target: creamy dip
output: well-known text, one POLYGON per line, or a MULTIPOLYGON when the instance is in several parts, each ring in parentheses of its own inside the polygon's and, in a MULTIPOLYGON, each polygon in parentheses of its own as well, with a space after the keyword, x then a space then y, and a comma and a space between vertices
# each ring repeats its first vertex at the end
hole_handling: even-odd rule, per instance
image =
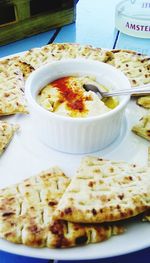
POLYGON ((90 91, 87 92, 83 87, 84 84, 93 84, 97 86, 106 92, 107 88, 97 82, 94 77, 81 77, 71 76, 69 77, 64 77, 56 80, 50 83, 43 88, 39 93, 37 97, 38 103, 47 110, 56 114, 72 117, 87 117, 101 115, 109 111, 118 105, 118 101, 114 98, 104 99, 104 101, 100 100, 94 92, 90 91))

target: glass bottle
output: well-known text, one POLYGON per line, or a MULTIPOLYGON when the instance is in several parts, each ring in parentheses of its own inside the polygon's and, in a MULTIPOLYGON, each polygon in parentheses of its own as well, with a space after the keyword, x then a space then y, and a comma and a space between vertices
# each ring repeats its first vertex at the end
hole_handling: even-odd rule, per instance
POLYGON ((115 19, 116 28, 120 30, 122 32, 129 35, 136 37, 146 38, 150 38, 150 0, 126 0, 122 1, 116 6, 115 19))

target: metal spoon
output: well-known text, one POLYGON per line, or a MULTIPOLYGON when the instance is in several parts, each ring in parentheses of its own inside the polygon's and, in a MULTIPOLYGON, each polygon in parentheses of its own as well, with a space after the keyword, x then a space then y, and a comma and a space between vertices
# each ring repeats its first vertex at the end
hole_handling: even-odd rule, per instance
POLYGON ((129 89, 120 90, 109 92, 105 92, 101 90, 96 86, 92 84, 83 84, 83 88, 87 91, 92 91, 96 93, 100 99, 105 98, 103 97, 108 97, 124 95, 140 94, 145 95, 150 93, 150 84, 137 87, 129 89))

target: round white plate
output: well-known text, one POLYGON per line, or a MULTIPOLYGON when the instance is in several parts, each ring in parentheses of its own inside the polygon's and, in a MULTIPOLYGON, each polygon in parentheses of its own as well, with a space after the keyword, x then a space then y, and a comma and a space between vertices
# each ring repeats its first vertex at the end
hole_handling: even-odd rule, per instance
MULTIPOLYGON (((14 116, 8 117, 6 119, 13 123, 14 122, 20 124, 20 130, 15 135, 12 141, 0 160, 0 174, 1 178, 0 183, 0 188, 2 188, 18 182, 26 178, 36 174, 54 165, 58 165, 68 176, 72 176, 78 167, 82 157, 86 155, 76 155, 66 154, 50 149, 40 141, 37 138, 33 131, 32 123, 32 119, 30 115, 18 115, 14 116)), ((103 258, 115 256, 124 254, 150 247, 150 227, 149 223, 143 222, 134 222, 132 221, 126 225, 127 232, 119 236, 113 237, 108 240, 101 243, 79 247, 66 249, 52 249, 44 248, 38 249, 32 248, 22 245, 17 245, 6 241, 0 238, 0 249, 15 254, 39 258, 46 259, 73 260, 82 260, 103 258)), ((120 135, 114 143, 102 151, 94 153, 92 155, 104 157, 115 160, 122 160, 143 165, 147 164, 147 151, 150 144, 145 140, 137 136, 130 131, 133 124, 137 122, 139 118, 147 111, 136 105, 135 100, 131 100, 127 108, 126 114, 120 135)))

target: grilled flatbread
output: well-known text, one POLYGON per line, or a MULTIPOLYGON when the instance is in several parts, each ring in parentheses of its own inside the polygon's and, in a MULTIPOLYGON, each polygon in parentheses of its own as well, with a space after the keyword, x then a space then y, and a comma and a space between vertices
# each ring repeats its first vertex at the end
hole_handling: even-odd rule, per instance
POLYGON ((7 188, 0 191, 0 236, 12 242, 17 243, 21 243, 33 246, 44 246, 46 242, 47 228, 50 218, 56 206, 58 201, 68 184, 70 180, 58 169, 53 167, 53 169, 46 171, 35 177, 30 178, 17 185, 12 186, 7 188), (53 190, 53 194, 51 193, 53 190))
POLYGON ((145 138, 146 140, 150 141, 150 113, 148 113, 148 114, 142 117, 137 124, 136 124, 132 127, 132 131, 141 137, 145 138))
POLYGON ((112 50, 115 58, 108 62, 111 64, 122 71, 128 78, 131 84, 131 86, 138 86, 144 84, 150 83, 150 57, 143 55, 133 51, 127 50, 112 50))
MULTIPOLYGON (((147 221, 150 222, 150 208, 149 210, 145 212, 143 217, 143 221, 147 221)), ((150 168, 150 147, 148 147, 148 165, 150 168)))
POLYGON ((37 247, 69 247, 91 243, 100 242, 111 237, 113 235, 119 234, 123 232, 124 228, 118 225, 86 225, 56 220, 52 221, 52 215, 56 208, 59 201, 70 182, 70 179, 64 175, 62 171, 59 168, 55 167, 47 171, 43 172, 39 175, 28 179, 16 185, 0 190, 0 237, 15 243, 21 243, 28 246, 37 247))
POLYGON ((72 58, 86 58, 96 60, 103 62, 108 63, 120 69, 128 78, 132 86, 138 86, 138 85, 150 83, 150 57, 143 55, 133 51, 127 50, 112 50, 108 51, 100 48, 95 48, 91 46, 83 46, 78 44, 64 43, 57 43, 44 46, 41 48, 35 48, 28 51, 19 59, 29 65, 35 69, 47 63, 63 59, 72 58))
POLYGON ((29 65, 35 69, 47 63, 63 59, 72 58, 87 58, 97 60, 102 62, 106 62, 111 59, 112 59, 113 55, 112 51, 107 51, 103 49, 99 48, 94 48, 91 46, 82 46, 77 44, 63 43, 59 43, 55 44, 50 44, 41 48, 35 48, 28 51, 22 56, 21 55, 20 61, 27 63, 29 65))
POLYGON ((59 203, 54 215, 55 218, 74 222, 91 223, 97 223, 120 220, 132 217, 141 213, 150 208, 150 168, 141 167, 123 162, 117 162, 105 160, 97 157, 85 157, 82 162, 78 171, 68 187, 59 203))
POLYGON ((16 67, 20 69, 24 78, 24 79, 28 79, 26 78, 33 72, 31 71, 35 71, 33 70, 35 69, 26 63, 21 61, 19 56, 17 57, 13 57, 9 59, 9 65, 10 63, 12 64, 16 67))
POLYGON ((15 132, 18 128, 18 125, 14 125, 10 124, 9 123, 4 121, 0 121, 0 156, 6 148, 10 142, 15 132))
POLYGON ((137 103, 138 105, 143 107, 147 109, 150 109, 150 96, 145 96, 138 98, 137 103))
POLYGON ((88 224, 83 224, 73 223, 66 221, 55 220, 51 225, 49 229, 50 229, 47 246, 50 247, 59 248, 64 247, 71 247, 88 244, 96 243, 104 241, 108 239, 113 236, 121 234, 125 231, 125 228, 119 224, 88 224))
POLYGON ((0 64, 2 61, 2 64, 5 64, 8 68, 9 66, 9 71, 11 70, 13 74, 14 69, 20 69, 20 71, 21 71, 24 78, 25 79, 31 74, 34 69, 35 68, 33 68, 29 65, 27 63, 23 62, 20 60, 20 56, 14 56, 16 57, 12 57, 8 59, 2 60, 1 59, 0 64))
POLYGON ((26 100, 25 102, 24 91, 24 80, 23 75, 19 67, 15 65, 17 58, 13 58, 15 59, 8 59, 0 61, 0 116, 7 115, 9 115, 17 113, 27 113, 26 100))

